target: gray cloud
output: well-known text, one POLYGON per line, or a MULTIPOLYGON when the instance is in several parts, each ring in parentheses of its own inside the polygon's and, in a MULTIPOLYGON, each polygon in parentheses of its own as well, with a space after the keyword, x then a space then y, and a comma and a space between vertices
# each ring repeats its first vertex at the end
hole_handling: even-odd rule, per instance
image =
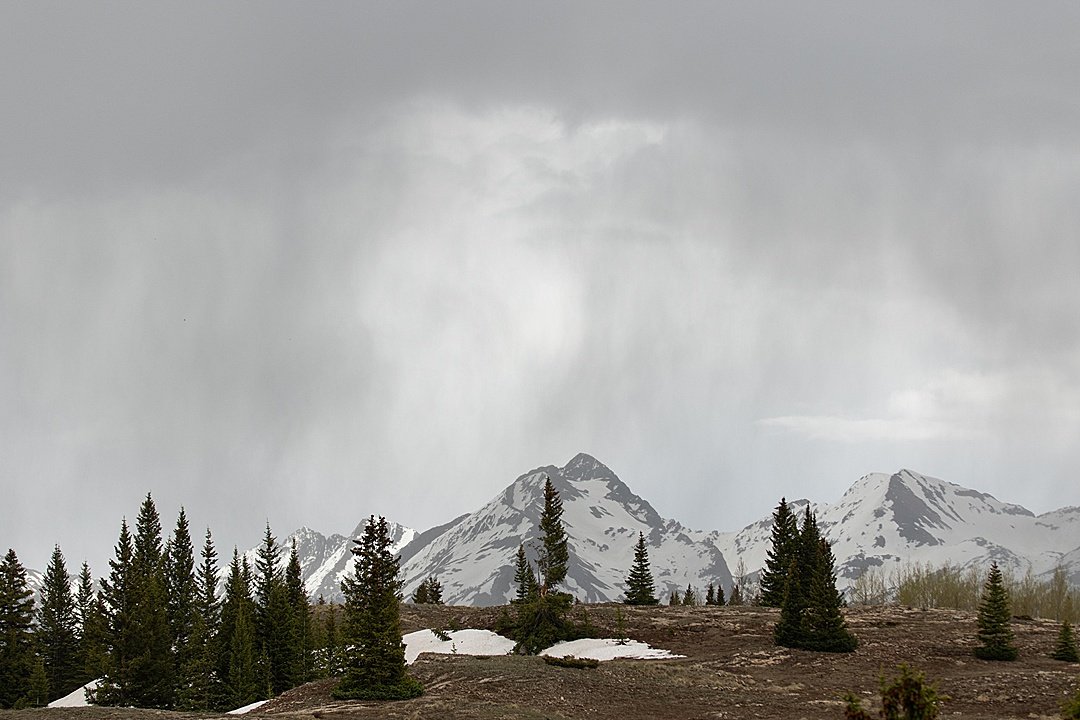
POLYGON ((780 494, 828 500, 865 472, 909 466, 1043 510, 1070 500, 1080 389, 1076 325, 1080 171, 1078 10, 1071 4, 1018 8, 983 3, 871 8, 858 4, 800 5, 419 5, 53 5, 7 7, 0 37, 1 88, 0 189, 0 478, 14 498, 3 505, 0 539, 40 566, 54 541, 101 564, 123 513, 133 515, 142 492, 153 490, 166 514, 185 503, 195 525, 211 523, 224 545, 253 544, 267 518, 281 534, 302 523, 342 532, 371 511, 423 528, 475 507, 521 471, 589 450, 605 461, 664 513, 702 527, 732 528, 765 513, 780 494))

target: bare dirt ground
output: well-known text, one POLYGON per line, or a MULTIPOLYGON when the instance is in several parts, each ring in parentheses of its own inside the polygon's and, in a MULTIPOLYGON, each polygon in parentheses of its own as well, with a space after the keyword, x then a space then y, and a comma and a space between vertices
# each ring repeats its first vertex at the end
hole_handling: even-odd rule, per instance
MULTIPOLYGON (((849 689, 866 699, 865 705, 876 713, 880 672, 892 676, 901 662, 923 671, 948 698, 940 717, 988 720, 1011 718, 1058 718, 1059 704, 1080 685, 1080 665, 1049 660, 1059 627, 1052 621, 1015 619, 1013 625, 1022 658, 1007 664, 974 659, 975 617, 970 613, 897 607, 853 608, 846 611, 849 625, 861 640, 857 652, 844 655, 818 654, 775 647, 770 638, 777 611, 759 608, 697 607, 634 608, 609 605, 577 606, 600 635, 616 636, 616 610, 623 611, 626 636, 687 656, 663 661, 616 660, 585 670, 552 667, 535 657, 481 657, 422 655, 412 667, 413 674, 426 686, 423 697, 396 703, 338 702, 329 696, 334 680, 311 683, 284 694, 248 716, 276 720, 338 720, 370 718, 528 719, 729 718, 837 719, 843 716, 842 694, 849 689)), ((403 631, 425 628, 495 627, 501 608, 403 607, 403 631)), ((189 720, 196 715, 154 711, 90 708, 0 712, 0 720, 189 720)))

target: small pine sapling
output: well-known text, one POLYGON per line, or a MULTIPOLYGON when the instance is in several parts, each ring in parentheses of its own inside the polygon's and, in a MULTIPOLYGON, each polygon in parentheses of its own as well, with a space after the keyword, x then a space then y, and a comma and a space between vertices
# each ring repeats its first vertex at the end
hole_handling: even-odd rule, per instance
POLYGON ((1011 617, 1011 603, 1003 582, 1002 575, 996 563, 993 563, 984 587, 983 597, 979 608, 977 620, 979 629, 977 637, 981 645, 975 648, 974 655, 980 659, 996 661, 1011 661, 1017 658, 1018 652, 1013 642, 1014 636, 1010 625, 1011 617))
MULTIPOLYGON (((880 688, 882 709, 879 717, 885 720, 933 720, 938 716, 940 703, 948 698, 939 695, 934 684, 927 683, 923 674, 913 670, 906 665, 900 665, 900 675, 887 683, 883 675, 880 679, 880 688)), ((862 707, 860 700, 849 691, 844 695, 845 707, 845 720, 872 720, 872 716, 862 707)))
POLYGON ((1058 637, 1056 646, 1051 656, 1054 659, 1067 662, 1080 662, 1080 654, 1078 654, 1077 642, 1070 621, 1064 620, 1058 637))

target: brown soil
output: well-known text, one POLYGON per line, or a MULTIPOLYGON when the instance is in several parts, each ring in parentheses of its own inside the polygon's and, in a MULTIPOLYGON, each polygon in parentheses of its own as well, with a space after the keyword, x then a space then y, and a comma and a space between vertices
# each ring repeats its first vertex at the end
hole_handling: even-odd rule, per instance
MULTIPOLYGON (((330 698, 334 680, 311 683, 280 696, 249 716, 275 720, 341 720, 356 718, 542 719, 715 718, 842 719, 842 694, 848 689, 865 698, 864 704, 876 714, 879 673, 892 676, 901 662, 923 671, 948 698, 942 708, 941 718, 1058 718, 1060 703, 1078 688, 1080 665, 1049 660, 1059 627, 1052 621, 1015 619, 1013 625, 1021 655, 1017 662, 986 662, 973 658, 975 623, 972 613, 887 607, 849 609, 846 618, 861 642, 857 652, 838 656, 775 648, 770 638, 777 611, 759 608, 665 607, 642 609, 607 604, 576 607, 602 635, 615 635, 617 609, 624 615, 627 636, 687 656, 680 659, 657 661, 624 660, 601 663, 598 669, 568 669, 548 665, 537 658, 422 655, 410 670, 425 686, 425 695, 412 701, 388 703, 337 702, 330 698)), ((403 631, 429 627, 494 627, 501 608, 403 607, 403 631)), ((178 720, 191 720, 194 715, 134 710, 89 708, 79 710, 0 711, 0 720, 178 720)))

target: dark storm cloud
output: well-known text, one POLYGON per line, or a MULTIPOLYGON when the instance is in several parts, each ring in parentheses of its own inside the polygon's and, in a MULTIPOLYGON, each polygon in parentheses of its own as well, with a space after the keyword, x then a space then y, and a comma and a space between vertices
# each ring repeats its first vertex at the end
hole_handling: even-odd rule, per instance
POLYGON ((908 466, 1044 509, 1064 501, 1080 423, 1080 346, 1076 329, 1080 172, 1080 12, 1074 4, 678 4, 620 4, 25 4, 4 6, 0 34, 0 128, 0 478, 15 497, 3 507, 2 538, 41 566, 54 539, 102 559, 120 519, 151 489, 167 514, 186 503, 195 526, 211 523, 225 544, 253 544, 268 517, 282 535, 301 523, 343 532, 372 510, 424 528, 475 507, 520 471, 588 450, 607 462, 662 512, 698 526, 730 528, 766 512, 781 493, 830 500, 862 473, 908 466), (56 526, 45 506, 51 496, 66 522, 56 526))

